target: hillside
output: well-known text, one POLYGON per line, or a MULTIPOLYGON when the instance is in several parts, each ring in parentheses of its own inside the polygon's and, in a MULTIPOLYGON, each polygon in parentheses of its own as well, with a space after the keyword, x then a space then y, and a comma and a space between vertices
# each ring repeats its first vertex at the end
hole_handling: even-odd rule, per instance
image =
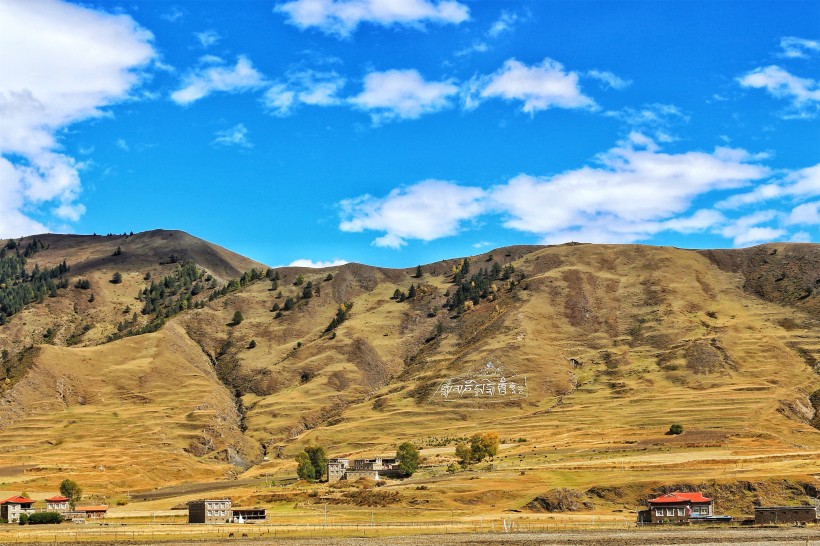
POLYGON ((404 496, 431 509, 487 510, 520 509, 543 492, 560 487, 598 491, 606 503, 619 506, 618 495, 638 499, 639 491, 665 483, 693 484, 743 480, 757 485, 775 479, 818 485, 816 461, 820 453, 820 338, 818 245, 774 244, 743 250, 696 251, 635 245, 570 245, 497 249, 481 255, 422 266, 422 273, 352 264, 321 270, 287 268, 271 270, 179 232, 153 232, 124 238, 41 236, 48 247, 30 258, 43 267, 68 261, 70 286, 28 307, 0 327, 0 346, 10 348, 5 367, 14 359, 17 375, 8 377, 0 402, 0 469, 28 465, 10 480, 32 490, 53 488, 62 477, 72 475, 92 491, 108 496, 176 484, 271 475, 293 477, 295 454, 310 442, 325 446, 332 455, 387 454, 404 439, 425 447, 426 465, 417 481, 397 486, 404 496), (142 306, 134 296, 161 275, 170 275, 181 263, 158 263, 174 253, 213 274, 213 286, 189 299, 191 305, 170 315, 156 332, 110 341, 126 306, 142 306), (488 430, 497 430, 506 444, 487 474, 446 473, 457 438, 488 430), (505 385, 505 394, 461 395, 440 387, 462 385, 470 379, 505 385), (70 348, 63 332, 45 340, 42 333, 53 324, 66 333, 81 324, 94 325, 70 348), (244 268, 258 268, 261 275, 221 291, 244 268), (91 279, 94 301, 74 285, 79 277, 91 279), (664 434, 674 422, 685 426, 681 436, 664 434), (112 271, 122 272, 123 283, 109 283, 112 271))

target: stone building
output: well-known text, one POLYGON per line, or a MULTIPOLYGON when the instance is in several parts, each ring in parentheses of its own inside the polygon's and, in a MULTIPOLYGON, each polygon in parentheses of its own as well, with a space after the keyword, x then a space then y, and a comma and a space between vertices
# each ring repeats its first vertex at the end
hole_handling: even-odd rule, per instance
POLYGON ((820 514, 817 506, 772 506, 768 507, 755 507, 755 524, 805 523, 817 523, 820 519, 820 514))
POLYGON ((188 523, 226 523, 232 521, 231 499, 208 499, 202 500, 192 501, 188 503, 189 518, 188 523))
POLYGON ((327 467, 328 482, 335 482, 341 480, 355 480, 361 478, 369 478, 377 481, 384 477, 390 476, 395 477, 401 476, 402 473, 399 467, 398 460, 394 457, 378 457, 367 459, 353 459, 352 462, 348 459, 344 458, 337 458, 329 459, 327 467))

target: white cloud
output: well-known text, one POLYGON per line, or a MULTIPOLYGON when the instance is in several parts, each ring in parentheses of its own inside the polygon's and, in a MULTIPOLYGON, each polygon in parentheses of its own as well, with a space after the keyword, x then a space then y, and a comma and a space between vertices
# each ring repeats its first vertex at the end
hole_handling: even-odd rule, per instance
POLYGON ((812 241, 811 235, 803 230, 798 232, 794 233, 790 239, 790 242, 807 243, 812 241))
POLYGON ((265 79, 253 66, 250 60, 244 56, 239 56, 237 62, 233 67, 224 65, 219 58, 212 56, 207 56, 200 59, 200 66, 186 75, 183 79, 182 86, 171 94, 171 99, 181 105, 187 105, 205 97, 215 92, 238 93, 257 89, 265 85, 265 79))
POLYGON ((787 224, 792 225, 820 225, 820 201, 805 203, 794 207, 786 221, 787 224))
POLYGON ((216 138, 213 140, 213 144, 221 146, 237 146, 247 148, 252 148, 253 145, 248 138, 248 131, 244 124, 240 123, 232 127, 215 133, 216 138))
POLYGON ((606 87, 618 90, 624 89, 632 84, 632 80, 624 80, 613 73, 608 71, 594 70, 586 71, 586 76, 597 80, 603 83, 605 87, 606 87))
POLYGON ((436 180, 427 180, 405 188, 395 189, 382 199, 366 195, 340 202, 342 218, 340 229, 347 232, 361 232, 367 230, 379 231, 386 233, 372 242, 377 246, 396 248, 406 245, 409 238, 428 241, 456 234, 461 229, 461 224, 475 218, 485 210, 483 199, 486 193, 480 188, 460 186, 451 182, 436 180))
POLYGON ((458 93, 459 88, 449 81, 428 82, 415 70, 391 70, 384 72, 371 72, 365 77, 363 91, 358 95, 350 98, 349 102, 356 107, 369 112, 375 124, 396 119, 416 119, 422 115, 442 110, 451 106, 450 97, 458 93))
POLYGON ((342 37, 349 36, 361 23, 365 22, 383 26, 400 25, 419 27, 427 22, 439 24, 459 24, 469 19, 469 9, 463 4, 454 0, 291 0, 278 5, 275 9, 287 16, 288 22, 302 29, 314 27, 325 33, 342 37))
MULTIPOLYGON (((518 175, 507 182, 487 189, 436 180, 428 180, 408 187, 395 189, 384 197, 362 196, 340 202, 342 220, 339 229, 348 232, 378 231, 383 234, 372 242, 378 246, 399 248, 414 239, 428 241, 456 234, 470 222, 481 222, 489 215, 500 216, 503 227, 539 236, 543 243, 550 244, 572 241, 623 243, 646 240, 661 232, 692 233, 714 233, 729 239, 737 246, 782 238, 788 234, 788 225, 817 225, 819 202, 796 206, 790 216, 771 209, 739 217, 729 217, 714 208, 697 208, 692 206, 718 192, 740 189, 771 176, 771 170, 759 162, 767 156, 735 148, 716 148, 711 153, 699 151, 666 154, 656 142, 639 133, 632 133, 630 138, 597 157, 594 164, 548 176, 518 175)), ((809 191, 814 169, 808 168, 787 175, 790 191, 809 191)), ((482 241, 473 246, 479 248, 487 244, 482 241)))
POLYGON ((0 236, 15 236, 45 229, 43 224, 31 219, 28 215, 41 212, 43 206, 53 206, 51 213, 62 219, 77 220, 85 208, 76 202, 81 192, 80 166, 73 158, 55 151, 59 146, 56 136, 59 130, 79 121, 104 115, 104 107, 132 98, 128 94, 142 80, 139 70, 157 58, 151 43, 154 37, 127 15, 114 15, 54 0, 32 0, 24 2, 0 2, 0 51, 14 53, 0 55, 0 192, 0 236))
POLYGON ((729 224, 720 229, 720 234, 725 237, 732 238, 734 246, 740 246, 773 241, 784 236, 788 232, 783 229, 764 226, 760 226, 778 218, 778 213, 773 210, 767 210, 758 212, 732 220, 729 224))
POLYGON ((798 77, 779 67, 774 65, 763 68, 758 68, 740 77, 738 81, 742 87, 760 89, 764 89, 771 95, 777 98, 790 100, 792 107, 806 117, 815 114, 820 101, 820 83, 816 80, 798 77))
POLYGON ((539 177, 523 174, 492 190, 491 198, 497 209, 507 215, 506 226, 517 230, 548 235, 554 243, 558 239, 571 240, 579 229, 593 230, 598 240, 637 240, 667 229, 686 231, 704 228, 720 220, 716 213, 699 213, 685 222, 679 220, 666 224, 662 222, 677 218, 688 210, 697 196, 716 190, 736 188, 768 175, 768 169, 748 162, 752 157, 743 150, 717 148, 713 153, 693 152, 670 154, 659 152, 654 142, 642 145, 632 140, 599 156, 600 167, 584 167, 549 177, 539 177))
POLYGON ((812 166, 789 173, 779 182, 760 185, 750 192, 733 195, 719 202, 715 206, 722 209, 736 209, 751 204, 785 197, 798 199, 810 197, 820 196, 820 164, 812 166))
POLYGON ((593 109, 597 108, 594 100, 583 94, 578 83, 579 77, 577 73, 565 70, 562 64, 546 57, 539 65, 528 66, 514 59, 507 60, 501 68, 493 74, 475 79, 468 83, 465 100, 465 107, 470 108, 476 107, 483 99, 498 98, 509 100, 517 100, 523 102, 522 111, 532 113, 554 107, 572 109, 576 108, 593 109))
POLYGON ((783 37, 780 42, 781 52, 781 56, 787 58, 808 58, 811 53, 820 52, 820 41, 805 39, 791 36, 793 37, 783 37))
POLYGON ((194 34, 199 41, 203 48, 207 48, 217 43, 222 37, 214 30, 208 30, 203 32, 195 33, 194 34))
POLYGON ((494 22, 487 33, 489 37, 496 38, 505 33, 512 31, 517 23, 521 21, 522 17, 517 13, 504 10, 501 13, 499 19, 494 22))
POLYGON ((121 150, 126 152, 130 151, 130 148, 128 144, 124 139, 120 138, 115 141, 115 146, 121 150))
POLYGON ((319 106, 329 106, 341 104, 342 100, 337 95, 346 84, 346 80, 334 71, 322 72, 311 70, 304 70, 288 73, 285 82, 279 82, 270 87, 263 97, 263 102, 267 109, 275 115, 284 116, 291 114, 294 108, 300 104, 319 106))
POLYGON ((322 268, 334 267, 347 264, 349 261, 341 259, 334 259, 326 261, 318 260, 317 262, 310 259, 298 259, 293 261, 288 265, 291 267, 322 268))

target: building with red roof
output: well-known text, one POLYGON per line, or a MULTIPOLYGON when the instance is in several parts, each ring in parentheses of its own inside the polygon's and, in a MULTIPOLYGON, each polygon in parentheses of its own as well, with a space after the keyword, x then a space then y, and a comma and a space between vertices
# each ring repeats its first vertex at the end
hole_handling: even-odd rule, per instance
POLYGON ((32 507, 34 500, 24 497, 14 496, 0 502, 0 518, 10 523, 18 523, 21 515, 25 514, 28 516, 34 513, 34 509, 32 507))
POLYGON ((677 523, 692 522, 707 519, 713 519, 714 500, 698 492, 673 492, 659 496, 648 501, 649 509, 639 512, 639 521, 646 523, 677 523))
POLYGON ((55 512, 60 512, 60 513, 68 511, 70 508, 70 499, 66 497, 60 495, 45 499, 48 511, 55 512))

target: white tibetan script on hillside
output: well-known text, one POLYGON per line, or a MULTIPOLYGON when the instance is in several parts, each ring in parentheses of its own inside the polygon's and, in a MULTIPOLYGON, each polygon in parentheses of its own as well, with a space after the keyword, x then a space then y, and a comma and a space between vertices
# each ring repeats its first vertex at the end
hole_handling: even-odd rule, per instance
POLYGON ((497 365, 490 361, 479 371, 471 375, 449 379, 440 385, 433 397, 432 401, 458 401, 470 399, 479 399, 483 401, 500 401, 527 398, 527 389, 526 376, 521 376, 505 373, 503 367, 497 365))

